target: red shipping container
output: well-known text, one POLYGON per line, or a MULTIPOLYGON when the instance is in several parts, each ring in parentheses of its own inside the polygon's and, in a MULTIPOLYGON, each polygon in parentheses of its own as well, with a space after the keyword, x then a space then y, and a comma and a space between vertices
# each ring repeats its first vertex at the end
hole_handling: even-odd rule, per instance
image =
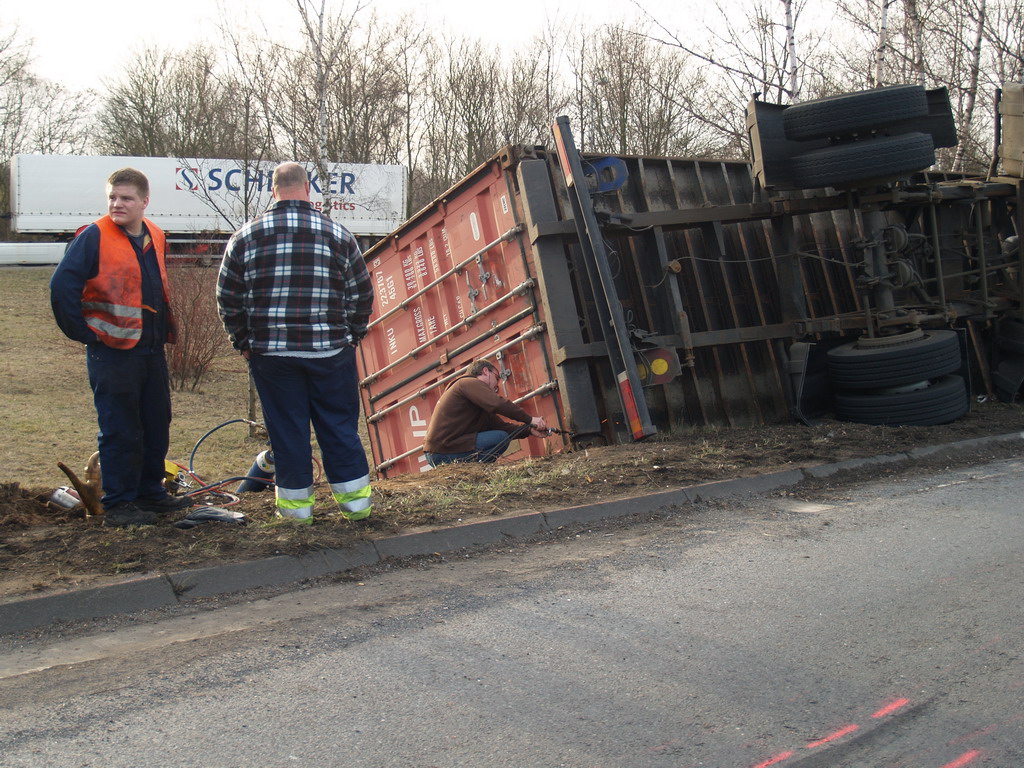
MULTIPOLYGON (((474 360, 486 357, 496 364, 501 376, 500 393, 557 428, 564 428, 557 399, 551 395, 556 386, 550 352, 545 337, 545 321, 538 297, 532 250, 521 222, 523 215, 511 181, 507 154, 497 156, 458 186, 458 194, 436 201, 367 253, 367 262, 377 295, 369 333, 359 346, 362 375, 362 399, 376 468, 383 477, 430 469, 420 449, 431 412, 446 387, 474 360)), ((541 455, 562 442, 529 437, 515 441, 505 455, 512 458, 541 455)))

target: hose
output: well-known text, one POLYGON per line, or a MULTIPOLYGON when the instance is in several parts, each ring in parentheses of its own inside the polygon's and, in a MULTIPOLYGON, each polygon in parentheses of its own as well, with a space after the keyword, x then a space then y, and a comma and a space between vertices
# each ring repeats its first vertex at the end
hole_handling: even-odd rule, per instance
MULTIPOLYGON (((258 428, 259 424, 248 419, 236 418, 225 421, 206 432, 195 444, 190 454, 188 468, 176 462, 172 462, 203 487, 188 491, 185 495, 191 496, 203 493, 210 493, 228 497, 233 500, 223 506, 228 506, 239 503, 239 496, 218 489, 232 482, 241 482, 247 479, 252 479, 265 482, 265 478, 251 478, 245 475, 232 477, 209 484, 203 485, 207 482, 194 471, 194 460, 200 445, 215 432, 224 427, 236 423, 244 423, 258 428)), ((313 461, 316 467, 314 484, 319 483, 323 477, 323 467, 319 460, 314 456, 313 461)))
POLYGON ((200 445, 210 436, 215 432, 224 427, 234 423, 245 423, 251 426, 260 426, 251 420, 240 418, 236 418, 224 422, 211 429, 199 439, 193 448, 189 460, 189 465, 188 469, 190 474, 194 474, 194 459, 200 445))

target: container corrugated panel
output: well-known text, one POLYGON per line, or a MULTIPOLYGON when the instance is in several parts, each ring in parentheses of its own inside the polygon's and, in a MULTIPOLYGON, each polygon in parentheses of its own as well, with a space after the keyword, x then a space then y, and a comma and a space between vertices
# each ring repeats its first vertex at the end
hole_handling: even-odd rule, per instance
MULTIPOLYGON (((663 401, 669 424, 758 424, 786 412, 777 354, 769 340, 732 341, 734 337, 718 333, 781 323, 768 231, 760 221, 736 223, 713 221, 694 227, 661 231, 670 260, 677 259, 682 269, 678 276, 651 269, 630 291, 636 305, 649 305, 651 319, 644 330, 659 336, 671 332, 674 312, 693 342, 693 365, 685 368, 678 382, 648 391, 648 398, 663 401), (666 319, 659 323, 653 314, 656 307, 666 319), (663 288, 651 289, 660 280, 663 288)), ((634 183, 619 191, 616 207, 626 212, 708 209, 749 203, 753 194, 748 163, 678 159, 660 160, 637 158, 627 160, 634 183), (659 196, 651 195, 650 188, 672 191, 659 196)), ((631 249, 639 254, 650 249, 636 242, 631 249)))
MULTIPOLYGON (((502 377, 501 394, 558 427, 561 423, 554 391, 553 367, 544 340, 545 317, 537 300, 531 249, 521 227, 522 217, 511 176, 508 154, 496 157, 367 253, 367 264, 376 288, 375 309, 369 333, 360 346, 363 403, 375 462, 381 474, 395 475, 428 469, 421 448, 430 414, 447 385, 475 359, 487 357, 497 364, 502 377)), ((517 440, 505 455, 515 458, 543 453, 547 442, 534 437, 517 440)))
MULTIPOLYGON (((779 278, 780 264, 769 221, 729 219, 743 216, 754 199, 750 164, 743 162, 666 158, 625 157, 630 180, 619 191, 595 197, 595 208, 608 219, 624 214, 628 225, 608 228, 605 235, 615 257, 617 290, 638 338, 650 338, 655 343, 681 342, 687 347, 678 353, 684 365, 680 376, 669 384, 644 388, 648 405, 659 429, 698 424, 739 425, 775 422, 789 413, 779 340, 793 337, 793 320, 856 311, 860 303, 850 266, 858 256, 842 249, 850 229, 845 212, 794 217, 798 243, 809 252, 830 254, 830 259, 795 258, 793 281, 805 304, 797 314, 786 311, 779 278), (629 216, 651 213, 665 224, 633 228, 628 226, 629 216), (667 271, 668 264, 677 264, 678 272, 667 271)), ((587 337, 604 339, 595 316, 583 307, 587 337)), ((606 376, 594 378, 604 383, 603 401, 614 402, 615 392, 606 376)), ((565 189, 558 189, 563 212, 567 211, 565 189)), ((570 246, 570 258, 578 264, 577 248, 570 246)), ((587 295, 586 285, 577 285, 577 295, 587 295)), ((583 269, 577 265, 572 274, 583 275, 583 269)))

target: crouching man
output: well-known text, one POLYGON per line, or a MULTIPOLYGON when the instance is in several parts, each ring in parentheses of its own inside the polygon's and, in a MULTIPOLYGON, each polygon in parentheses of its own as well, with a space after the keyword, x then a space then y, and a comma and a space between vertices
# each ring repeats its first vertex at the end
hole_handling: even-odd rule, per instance
POLYGON ((473 363, 464 375, 456 379, 443 394, 432 414, 424 442, 425 457, 432 468, 445 463, 466 462, 495 462, 507 449, 512 440, 528 433, 538 437, 548 437, 548 425, 542 417, 534 417, 517 405, 498 394, 500 378, 496 367, 484 359, 473 363), (516 423, 504 420, 502 416, 516 423))

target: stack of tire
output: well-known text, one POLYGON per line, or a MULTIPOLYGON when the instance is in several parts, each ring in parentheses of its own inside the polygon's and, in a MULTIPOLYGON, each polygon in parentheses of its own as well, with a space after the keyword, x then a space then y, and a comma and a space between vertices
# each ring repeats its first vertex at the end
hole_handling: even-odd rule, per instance
POLYGON ((956 373, 962 365, 958 333, 951 330, 917 330, 895 336, 870 339, 864 338, 835 347, 827 352, 829 378, 834 390, 834 409, 839 420, 878 425, 930 426, 952 422, 968 412, 970 403, 964 378, 956 373))
POLYGON ((788 106, 782 116, 786 139, 797 142, 830 139, 830 145, 794 155, 791 159, 790 174, 793 184, 798 188, 848 187, 909 176, 934 164, 936 143, 931 132, 906 132, 908 126, 929 116, 929 107, 925 88, 914 85, 898 85, 828 97, 788 106))

